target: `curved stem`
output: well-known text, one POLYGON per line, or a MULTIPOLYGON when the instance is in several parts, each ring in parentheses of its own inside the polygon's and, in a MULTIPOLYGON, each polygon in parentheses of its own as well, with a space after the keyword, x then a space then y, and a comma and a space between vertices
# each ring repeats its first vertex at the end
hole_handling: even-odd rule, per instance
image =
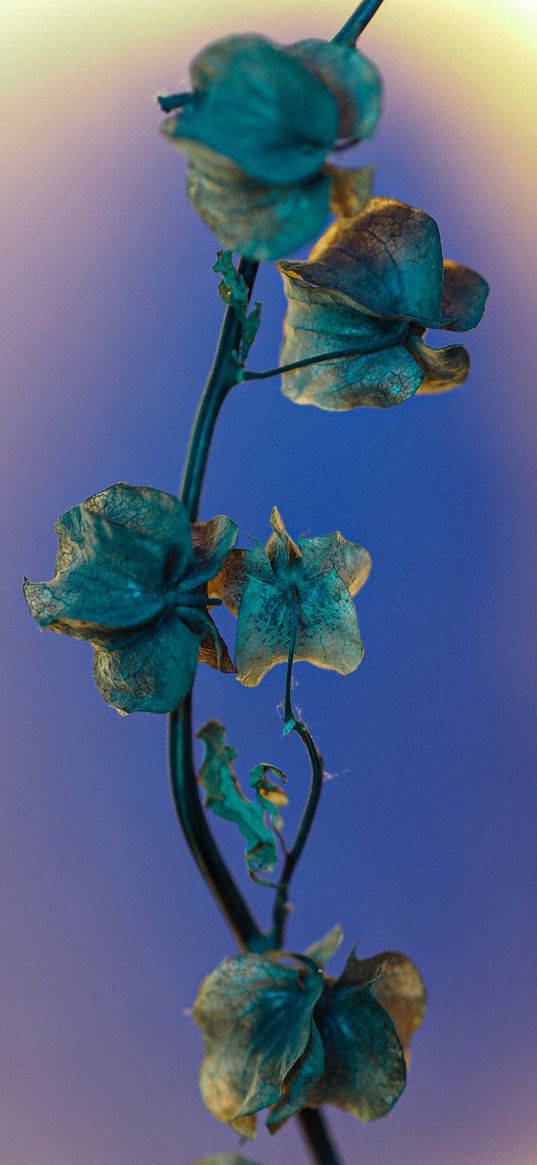
MULTIPOLYGON (((369 352, 365 353, 361 350, 355 349, 340 350, 311 357, 261 372, 251 371, 245 370, 242 374, 242 381, 266 379, 278 375, 303 367, 328 361, 358 355, 369 355, 369 352)), ((378 349, 372 351, 378 351, 378 349)))
MULTIPOLYGON (((196 519, 211 442, 218 414, 229 391, 240 381, 239 368, 234 353, 238 352, 242 331, 242 324, 233 306, 229 306, 226 310, 212 367, 200 400, 190 437, 181 483, 180 496, 189 513, 191 522, 196 519)), ((246 281, 250 296, 259 265, 255 260, 241 258, 238 265, 238 271, 246 281)))
POLYGON ((317 1165, 340 1165, 340 1160, 331 1142, 326 1125, 319 1109, 306 1109, 299 1112, 298 1119, 301 1125, 303 1135, 317 1165))
POLYGON ((192 753, 192 730, 191 699, 190 695, 169 717, 169 759, 171 786, 174 805, 186 839, 193 857, 209 888, 222 910, 239 946, 248 949, 259 949, 260 930, 218 850, 209 829, 199 797, 198 786, 192 753))
POLYGON ((284 713, 285 724, 284 733, 295 731, 299 735, 307 751, 311 767, 311 784, 304 812, 292 847, 286 856, 278 885, 274 907, 272 939, 274 945, 277 949, 283 946, 288 907, 290 881, 305 845, 314 820, 322 788, 323 776, 323 761, 314 741, 305 724, 295 716, 291 699, 292 673, 298 627, 298 596, 295 591, 295 603, 293 609, 291 633, 286 675, 284 713))
POLYGON ((367 26, 382 4, 383 0, 362 0, 362 2, 349 19, 332 40, 336 43, 341 43, 351 45, 355 45, 358 38, 367 26))

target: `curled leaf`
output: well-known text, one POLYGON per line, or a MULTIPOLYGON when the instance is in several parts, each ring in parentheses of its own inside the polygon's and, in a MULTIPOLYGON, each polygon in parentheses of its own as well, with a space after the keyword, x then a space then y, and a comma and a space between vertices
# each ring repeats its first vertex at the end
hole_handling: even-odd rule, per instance
MULTIPOLYGON (((240 787, 233 768, 236 751, 225 741, 225 728, 216 720, 210 720, 197 732, 197 737, 203 741, 205 748, 205 757, 199 773, 199 779, 206 793, 206 806, 218 815, 235 823, 248 844, 246 858, 248 870, 252 874, 272 870, 276 864, 278 857, 273 830, 280 828, 281 818, 271 798, 272 790, 263 773, 253 781, 250 776, 250 783, 258 790, 258 800, 254 802, 246 798, 240 787), (268 788, 269 796, 265 797, 259 793, 259 786, 268 788), (272 828, 267 824, 267 818, 271 822, 272 828)), ((258 769, 269 770, 271 766, 261 765, 258 769)), ((277 790, 286 799, 285 794, 277 790)))
POLYGON ((255 339, 260 324, 261 310, 261 303, 257 302, 249 314, 248 309, 249 290, 243 275, 234 267, 231 251, 226 250, 217 252, 217 260, 213 266, 212 270, 223 275, 218 288, 220 296, 226 305, 232 305, 242 325, 241 348, 241 357, 245 359, 255 339))
POLYGON ((289 798, 281 786, 271 779, 268 774, 272 773, 280 779, 283 783, 287 783, 287 777, 283 771, 275 766, 263 762, 250 771, 249 780, 250 787, 254 788, 259 805, 271 816, 273 829, 279 833, 283 826, 283 819, 280 809, 289 803, 289 798))

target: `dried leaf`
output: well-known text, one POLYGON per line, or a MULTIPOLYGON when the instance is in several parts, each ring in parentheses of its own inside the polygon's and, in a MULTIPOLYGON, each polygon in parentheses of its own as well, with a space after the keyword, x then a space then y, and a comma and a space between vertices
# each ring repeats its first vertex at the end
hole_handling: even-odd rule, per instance
POLYGON ((295 660, 303 660, 347 674, 358 666, 364 654, 355 608, 351 597, 367 577, 371 562, 368 552, 358 545, 346 542, 339 533, 315 539, 301 537, 295 543, 286 532, 277 509, 271 515, 272 535, 264 552, 258 545, 250 550, 232 552, 222 571, 211 583, 211 593, 220 596, 238 616, 236 659, 239 680, 249 686, 256 685, 275 663, 287 661, 295 616, 297 621, 295 660))
POLYGON ((387 951, 376 957, 384 963, 382 973, 372 986, 374 995, 391 1017, 408 1061, 408 1045, 413 1034, 421 1026, 427 1005, 427 994, 421 975, 414 963, 400 952, 387 951))
POLYGON ((240 788, 232 763, 237 753, 225 740, 225 728, 216 720, 210 720, 197 733, 197 737, 203 741, 205 748, 205 757, 198 777, 206 792, 206 805, 218 815, 235 823, 248 844, 246 852, 246 860, 249 872, 254 873, 272 870, 277 862, 278 856, 273 829, 279 827, 279 817, 275 818, 273 805, 261 797, 255 802, 248 800, 240 788), (267 823, 267 817, 272 820, 272 829, 267 823))
POLYGON ((205 1102, 215 1117, 228 1123, 247 1138, 255 1135, 255 1112, 278 1102, 290 1071, 303 1054, 310 1039, 312 1014, 323 987, 322 975, 310 961, 302 960, 289 966, 266 956, 247 954, 228 958, 204 980, 194 1006, 193 1015, 202 1030, 206 1054, 200 1077, 200 1085, 205 1102))
POLYGON ((269 773, 273 773, 282 783, 287 783, 287 776, 282 770, 273 765, 263 762, 251 769, 249 776, 249 786, 255 789, 257 801, 262 808, 272 819, 272 826, 275 832, 281 832, 283 825, 283 818, 280 811, 282 807, 287 806, 290 800, 282 787, 269 777, 269 773))

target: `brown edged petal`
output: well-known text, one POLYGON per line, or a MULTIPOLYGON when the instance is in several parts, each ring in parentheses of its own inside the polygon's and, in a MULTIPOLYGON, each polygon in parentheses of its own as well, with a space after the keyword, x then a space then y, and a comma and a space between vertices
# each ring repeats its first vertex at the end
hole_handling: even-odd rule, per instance
POLYGON ((327 289, 343 304, 377 315, 400 319, 414 320, 427 326, 443 326, 441 302, 443 271, 442 251, 437 224, 429 215, 419 209, 392 199, 376 197, 370 200, 363 211, 351 222, 346 222, 338 240, 333 242, 333 232, 322 238, 315 246, 315 258, 304 261, 282 261, 279 269, 299 276, 306 281, 327 289))
POLYGON ((458 345, 452 345, 445 348, 435 348, 428 345, 418 338, 411 338, 408 345, 410 350, 424 372, 425 377, 419 388, 419 393, 428 394, 435 394, 461 385, 466 379, 470 365, 470 357, 464 346, 458 345))
POLYGON ((451 260, 444 260, 444 279, 442 295, 442 308, 444 319, 443 327, 458 331, 465 331, 475 328, 482 317, 489 290, 487 282, 476 272, 451 260))

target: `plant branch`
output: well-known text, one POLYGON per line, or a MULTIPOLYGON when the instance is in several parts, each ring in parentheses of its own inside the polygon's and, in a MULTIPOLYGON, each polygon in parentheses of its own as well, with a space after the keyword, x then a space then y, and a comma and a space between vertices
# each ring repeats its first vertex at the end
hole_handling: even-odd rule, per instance
POLYGON ((305 1108, 298 1114, 298 1118, 304 1138, 311 1152, 316 1165, 341 1165, 340 1159, 335 1150, 330 1139, 326 1125, 319 1109, 313 1109, 305 1108))
POLYGON ((336 43, 341 43, 353 46, 382 4, 383 0, 362 0, 362 2, 336 35, 332 40, 336 43))
POLYGON ((261 932, 219 852, 207 823, 200 799, 192 752, 192 733, 191 700, 189 695, 169 718, 169 760, 171 787, 175 809, 192 855, 203 877, 221 909, 240 948, 258 949, 261 932))
MULTIPOLYGON (((242 335, 242 324, 234 307, 230 305, 226 309, 212 367, 200 400, 190 437, 180 489, 180 496, 189 513, 191 522, 197 517, 210 446, 218 414, 228 393, 240 380, 239 369, 234 353, 238 351, 242 335)), ((241 258, 237 270, 245 279, 250 297, 258 269, 258 261, 241 258)))
POLYGON ((314 820, 321 792, 323 779, 323 761, 314 741, 305 724, 295 716, 291 699, 292 673, 297 637, 299 613, 298 596, 295 590, 295 601, 293 609, 290 644, 287 666, 285 688, 284 716, 285 722, 284 733, 294 731, 298 734, 308 754, 311 767, 311 782, 307 801, 294 843, 286 856, 278 885, 274 907, 272 939, 276 949, 282 948, 284 941, 285 927, 288 911, 290 881, 305 845, 314 820))
POLYGON ((259 372, 244 370, 241 376, 241 381, 258 380, 265 379, 292 371, 299 368, 343 358, 350 357, 357 355, 368 355, 383 349, 375 349, 370 352, 364 353, 363 349, 347 349, 322 354, 303 359, 282 366, 259 372))

